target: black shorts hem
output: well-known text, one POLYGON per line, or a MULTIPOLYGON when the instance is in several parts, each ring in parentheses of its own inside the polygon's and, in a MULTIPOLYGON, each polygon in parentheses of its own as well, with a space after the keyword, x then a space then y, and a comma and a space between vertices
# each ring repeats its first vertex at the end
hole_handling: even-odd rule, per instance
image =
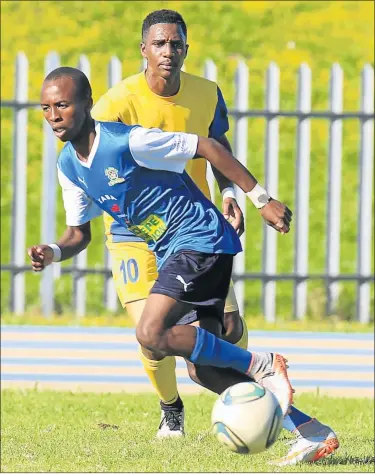
POLYGON ((222 298, 213 298, 208 300, 200 301, 191 301, 183 298, 180 293, 171 291, 171 290, 161 287, 159 284, 157 287, 153 287, 150 291, 150 294, 160 294, 168 296, 182 303, 188 304, 194 307, 200 306, 204 307, 205 306, 211 306, 215 305, 223 300, 222 298))

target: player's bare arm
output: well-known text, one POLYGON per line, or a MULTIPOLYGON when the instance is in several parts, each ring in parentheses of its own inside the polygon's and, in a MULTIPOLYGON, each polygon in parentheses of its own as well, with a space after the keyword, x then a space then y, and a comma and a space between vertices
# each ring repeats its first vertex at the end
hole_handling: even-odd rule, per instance
MULTIPOLYGON (((197 154, 205 158, 216 168, 245 192, 254 203, 251 193, 256 191, 257 181, 255 177, 222 145, 212 138, 199 137, 198 141, 197 154)), ((292 213, 289 208, 277 200, 269 199, 267 203, 260 208, 260 212, 266 223, 274 228, 281 233, 285 233, 289 232, 292 213)))
MULTIPOLYGON (((245 226, 243 214, 238 204, 233 192, 233 183, 212 165, 212 170, 221 192, 223 196, 223 207, 222 211, 225 218, 230 221, 231 224, 238 233, 240 237, 245 230, 245 226)), ((220 143, 232 154, 232 149, 229 141, 225 134, 215 139, 220 143)))
MULTIPOLYGON (((221 193, 222 192, 227 188, 230 187, 233 187, 233 183, 217 169, 213 166, 212 165, 212 170, 219 187, 221 193)), ((222 134, 222 136, 215 138, 215 140, 222 144, 229 152, 232 152, 232 150, 229 142, 226 136, 222 134)))
MULTIPOLYGON (((61 238, 54 244, 60 249, 61 253, 56 260, 60 261, 69 259, 78 254, 87 247, 91 240, 91 236, 90 221, 80 226, 68 226, 61 238)), ((39 272, 52 263, 55 259, 56 248, 55 250, 53 245, 40 244, 32 246, 27 250, 32 263, 32 267, 35 272, 39 272)))

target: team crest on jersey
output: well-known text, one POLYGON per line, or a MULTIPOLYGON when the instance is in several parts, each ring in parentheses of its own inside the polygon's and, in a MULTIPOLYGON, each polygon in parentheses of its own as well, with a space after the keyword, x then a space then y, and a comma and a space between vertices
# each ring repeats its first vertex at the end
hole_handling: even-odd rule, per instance
POLYGON ((108 167, 105 171, 105 175, 109 178, 109 186, 112 186, 116 184, 121 183, 125 181, 125 178, 119 177, 118 176, 118 171, 116 168, 112 167, 108 167))

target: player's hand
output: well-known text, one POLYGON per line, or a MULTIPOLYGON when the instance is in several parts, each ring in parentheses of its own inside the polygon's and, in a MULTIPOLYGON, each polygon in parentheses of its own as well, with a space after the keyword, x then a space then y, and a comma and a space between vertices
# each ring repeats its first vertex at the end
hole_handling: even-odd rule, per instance
POLYGON ((286 206, 282 203, 273 199, 268 203, 264 207, 260 209, 260 213, 267 224, 282 234, 288 233, 290 229, 290 225, 292 218, 292 211, 286 206))
POLYGON ((244 221, 243 214, 237 203, 235 199, 231 197, 228 197, 223 200, 223 214, 226 220, 228 220, 237 232, 240 237, 244 231, 244 221))
POLYGON ((48 245, 40 244, 41 245, 36 245, 29 248, 27 252, 31 260, 32 267, 35 272, 41 272, 44 268, 52 263, 54 254, 52 249, 48 245))

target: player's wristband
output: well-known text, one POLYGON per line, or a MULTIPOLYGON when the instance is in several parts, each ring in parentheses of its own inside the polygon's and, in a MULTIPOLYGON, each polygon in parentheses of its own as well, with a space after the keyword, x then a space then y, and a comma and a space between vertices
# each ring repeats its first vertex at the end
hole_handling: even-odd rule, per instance
POLYGON ((259 209, 263 208, 266 204, 270 202, 271 198, 267 193, 268 192, 257 183, 253 189, 250 192, 246 193, 247 196, 252 202, 257 209, 259 209))
POLYGON ((234 188, 230 187, 228 187, 224 189, 221 194, 222 194, 222 196, 223 200, 227 198, 231 198, 236 199, 234 188))
POLYGON ((62 254, 61 248, 56 244, 52 243, 54 244, 48 244, 48 246, 52 249, 53 253, 53 257, 52 261, 54 262, 58 262, 61 260, 62 254))

